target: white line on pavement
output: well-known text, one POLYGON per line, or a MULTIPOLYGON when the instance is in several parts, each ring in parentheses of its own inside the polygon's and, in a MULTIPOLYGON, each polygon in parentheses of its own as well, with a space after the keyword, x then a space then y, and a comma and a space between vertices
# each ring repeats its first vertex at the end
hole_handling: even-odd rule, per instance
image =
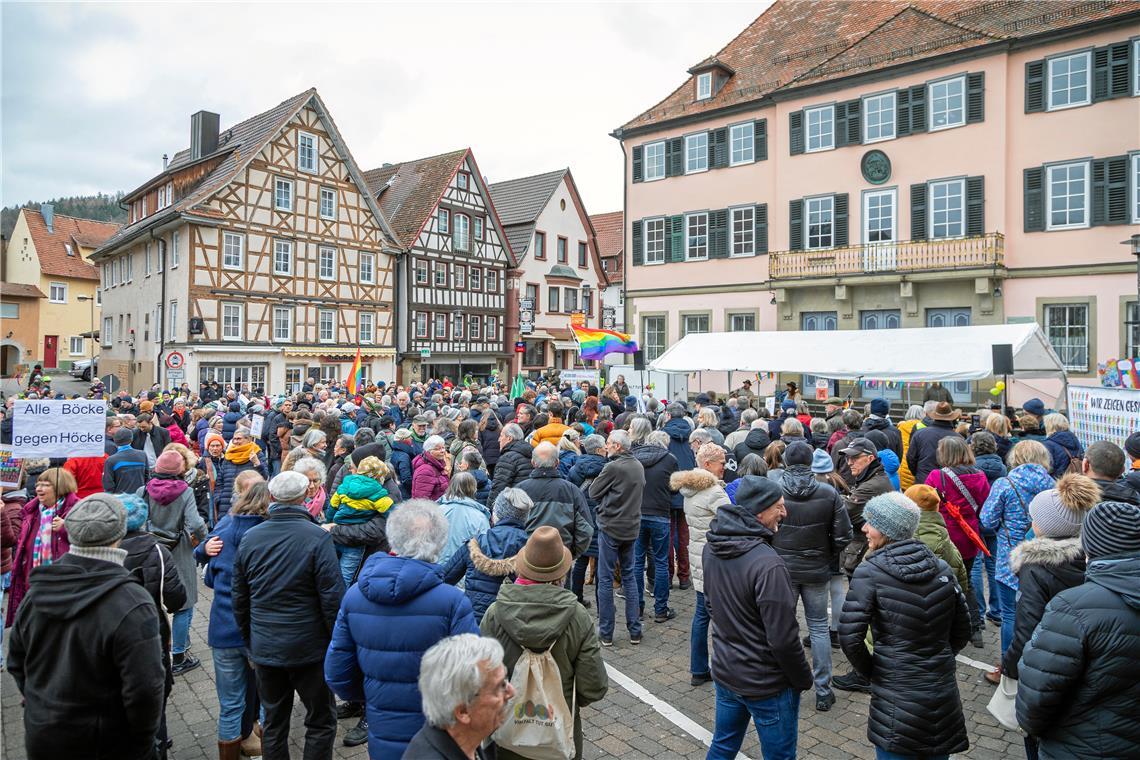
MULTIPOLYGON (((641 685, 606 662, 606 669, 610 678, 635 697, 650 706, 663 717, 696 739, 703 743, 706 747, 711 745, 712 734, 707 730, 671 705, 658 698, 641 685)), ((736 760, 751 760, 745 754, 739 753, 736 760)))
POLYGON ((986 672, 992 671, 994 668, 993 666, 970 658, 958 653, 955 659, 961 663, 986 672))

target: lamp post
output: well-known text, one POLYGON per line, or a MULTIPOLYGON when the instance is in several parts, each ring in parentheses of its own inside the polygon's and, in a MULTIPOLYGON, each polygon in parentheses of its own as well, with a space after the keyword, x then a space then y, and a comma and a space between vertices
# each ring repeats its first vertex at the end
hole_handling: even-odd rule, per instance
POLYGON ((94 358, 95 350, 94 325, 95 327, 94 316, 94 308, 96 299, 94 296, 78 295, 77 300, 81 302, 85 301, 90 302, 90 328, 89 339, 91 340, 90 353, 92 380, 96 378, 96 371, 94 358))
MULTIPOLYGON (((1130 246, 1130 253, 1137 258, 1137 292, 1136 311, 1137 319, 1140 320, 1140 234, 1132 234, 1129 239, 1120 242, 1120 244, 1130 246)), ((1131 321, 1127 318, 1131 315, 1126 315, 1123 321, 1129 330, 1133 329, 1133 325, 1127 324, 1131 321)), ((1126 336, 1125 344, 1127 345, 1131 336, 1126 336)))

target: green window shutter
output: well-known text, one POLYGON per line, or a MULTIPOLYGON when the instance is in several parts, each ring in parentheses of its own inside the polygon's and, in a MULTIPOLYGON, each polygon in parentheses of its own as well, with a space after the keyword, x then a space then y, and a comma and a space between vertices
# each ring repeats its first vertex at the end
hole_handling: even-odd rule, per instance
POLYGON ((796 111, 789 114, 789 131, 790 155, 796 155, 803 154, 805 150, 804 120, 802 111, 796 111))
POLYGON ((1025 66, 1025 113, 1041 112, 1045 110, 1045 60, 1040 60, 1027 62, 1025 66))
POLYGON ((847 193, 835 194, 833 198, 834 243, 835 247, 846 247, 849 243, 849 197, 847 193))
POLYGON ((768 252, 768 221, 767 204, 758 204, 754 210, 754 249, 757 254, 768 252))
POLYGON ((804 246, 803 235, 803 199, 790 200, 789 207, 789 220, 790 224, 789 243, 790 250, 803 250, 804 246))
POLYGON ((632 266, 639 266, 644 264, 643 222, 639 220, 632 223, 632 266))
POLYGON ((709 258, 727 258, 729 254, 728 233, 728 213, 727 209, 723 209, 708 212, 709 224, 709 258))
POLYGON ((632 182, 637 183, 643 181, 643 146, 637 146, 632 149, 632 182))
POLYGON ((967 74, 966 111, 966 124, 984 122, 984 83, 985 75, 983 71, 967 74))
POLYGON ((1044 167, 1032 167, 1024 170, 1023 175, 1024 215, 1023 228, 1025 232, 1045 231, 1044 178, 1044 167))
POLYGON ((910 91, 907 89, 901 89, 896 94, 896 135, 900 137, 910 135, 910 91))
POLYGON ((666 172, 666 177, 675 176, 680 176, 684 173, 683 169, 684 165, 683 163, 684 143, 683 137, 676 137, 666 141, 666 152, 665 156, 666 172))
POLYGON ((768 145, 766 125, 766 119, 761 119, 754 122, 754 155, 756 161, 768 160, 768 145))
POLYGON ((834 105, 834 143, 835 147, 845 147, 848 143, 848 111, 846 102, 841 102, 834 105))
POLYGON ((1119 156, 1091 161, 1092 182, 1091 186, 1092 198, 1091 225, 1125 224, 1129 222, 1128 196, 1128 156, 1119 156))
POLYGON ((728 128, 720 128, 718 129, 710 130, 708 134, 708 163, 710 168, 718 168, 728 166, 729 162, 728 147, 728 128))
POLYGON ((984 197, 984 176, 966 178, 966 236, 980 236, 985 234, 984 197))
POLYGON ((846 137, 846 144, 851 145, 857 145, 862 144, 861 112, 862 104, 861 99, 855 99, 846 103, 847 122, 846 137))
POLYGON ((1093 102, 1130 95, 1129 68, 1130 43, 1126 41, 1094 49, 1093 54, 1093 81, 1092 98, 1093 102))
POLYGON ((910 133, 919 133, 927 131, 927 116, 926 85, 917 85, 910 88, 910 133))
POLYGON ((684 230, 684 215, 677 215, 668 218, 669 247, 670 247, 668 260, 672 262, 681 262, 685 260, 684 230))
POLYGON ((910 190, 911 206, 911 240, 927 240, 927 187, 926 183, 911 184, 910 190))

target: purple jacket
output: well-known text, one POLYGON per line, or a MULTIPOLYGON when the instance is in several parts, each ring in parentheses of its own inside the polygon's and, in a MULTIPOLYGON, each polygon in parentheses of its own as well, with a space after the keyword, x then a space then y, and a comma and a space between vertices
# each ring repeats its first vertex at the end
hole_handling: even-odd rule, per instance
POLYGON ((446 493, 449 483, 449 478, 445 472, 443 463, 425 454, 417 455, 412 463, 413 474, 411 494, 412 498, 423 498, 431 500, 438 500, 446 493))
MULTIPOLYGON (((33 497, 21 508, 21 528, 13 559, 8 607, 5 627, 11 626, 14 621, 19 604, 28 590, 29 576, 32 568, 33 548, 40 521, 40 506, 38 498, 33 497)), ((58 561, 70 548, 66 527, 52 532, 51 553, 53 561, 58 561)), ((65 497, 57 516, 64 519, 70 510, 79 500, 75 494, 70 494, 65 497)))

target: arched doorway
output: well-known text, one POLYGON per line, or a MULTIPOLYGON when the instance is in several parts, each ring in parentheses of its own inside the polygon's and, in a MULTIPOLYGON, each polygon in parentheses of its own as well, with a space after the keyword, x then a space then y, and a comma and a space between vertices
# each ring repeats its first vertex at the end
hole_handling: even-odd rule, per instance
POLYGON ((19 345, 9 342, 4 342, 0 347, 0 375, 7 377, 14 376, 20 363, 20 359, 22 354, 22 349, 19 345))

